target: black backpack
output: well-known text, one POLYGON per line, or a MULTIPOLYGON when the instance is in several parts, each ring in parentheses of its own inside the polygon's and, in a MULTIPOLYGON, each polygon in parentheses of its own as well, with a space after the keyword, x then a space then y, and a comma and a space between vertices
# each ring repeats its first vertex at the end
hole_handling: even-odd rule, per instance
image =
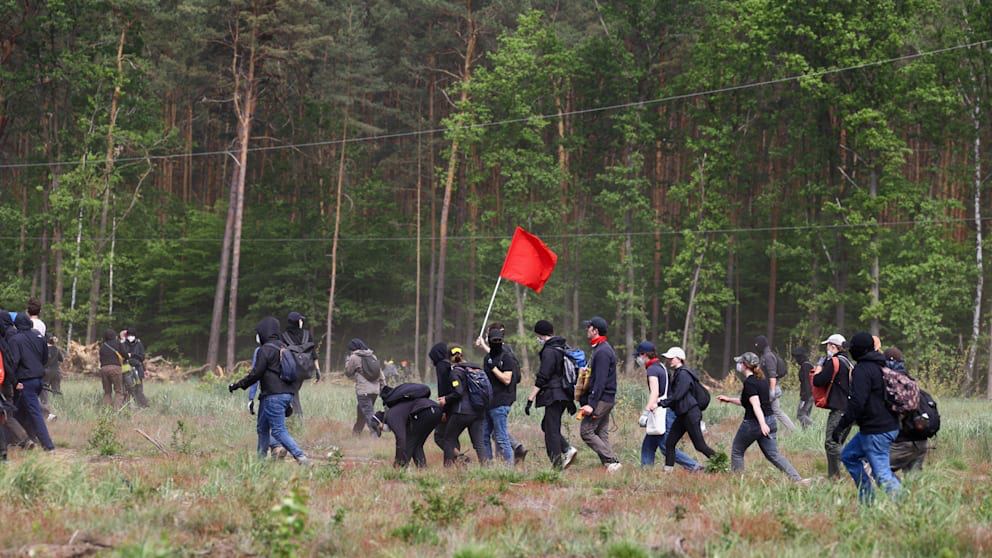
POLYGON ((453 366, 453 372, 458 371, 463 375, 466 385, 466 394, 473 410, 481 412, 488 410, 493 394, 492 385, 488 377, 482 368, 468 363, 459 363, 453 366))
POLYGON ((313 357, 312 351, 315 345, 311 339, 309 331, 303 329, 303 338, 299 344, 294 343, 287 331, 283 333, 282 337, 287 349, 291 354, 296 363, 297 373, 304 379, 313 379, 316 375, 316 363, 313 357))
POLYGON ((299 372, 296 360, 291 352, 281 343, 270 342, 266 344, 275 348, 279 351, 280 369, 279 376, 282 381, 289 384, 295 384, 299 378, 299 372))
POLYGON ((901 423, 901 430, 903 434, 916 439, 928 439, 936 435, 940 428, 940 416, 936 402, 928 392, 919 389, 919 402, 917 409, 903 415, 901 423))
POLYGON ((773 353, 777 361, 776 368, 776 376, 779 381, 785 378, 789 375, 789 370, 788 363, 777 353, 773 353))
POLYGON ((429 386, 417 383, 405 383, 397 386, 389 391, 388 395, 383 395, 383 402, 386 407, 390 408, 402 402, 431 397, 431 390, 429 386))
POLYGON ((707 388, 703 386, 696 372, 688 368, 685 368, 692 380, 692 384, 690 388, 690 392, 697 401, 700 411, 705 411, 708 407, 711 401, 711 396, 707 388))

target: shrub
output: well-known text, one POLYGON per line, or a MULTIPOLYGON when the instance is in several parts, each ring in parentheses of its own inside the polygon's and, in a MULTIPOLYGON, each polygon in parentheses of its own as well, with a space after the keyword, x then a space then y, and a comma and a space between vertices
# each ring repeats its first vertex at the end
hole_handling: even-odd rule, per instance
POLYGON ((105 456, 112 456, 121 453, 123 447, 117 436, 117 430, 113 415, 110 413, 104 413, 99 419, 88 440, 88 448, 93 451, 98 455, 105 456))

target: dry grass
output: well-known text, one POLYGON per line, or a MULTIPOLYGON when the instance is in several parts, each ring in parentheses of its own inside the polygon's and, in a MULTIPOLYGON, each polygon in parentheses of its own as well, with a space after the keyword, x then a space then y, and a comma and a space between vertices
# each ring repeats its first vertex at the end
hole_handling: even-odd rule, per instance
MULTIPOLYGON (((11 462, 0 468, 0 517, 21 519, 0 523, 0 549, 12 554, 111 553, 122 556, 279 554, 275 541, 286 539, 292 552, 301 555, 386 556, 653 556, 690 554, 695 556, 816 555, 986 555, 992 548, 992 497, 989 480, 992 457, 992 414, 986 402, 944 401, 945 429, 925 472, 907 479, 905 497, 897 504, 882 499, 871 509, 857 506, 853 483, 820 480, 809 489, 795 486, 751 449, 745 475, 672 473, 637 467, 642 433, 636 426, 641 384, 624 385, 612 439, 626 467, 609 477, 578 438, 576 421, 567 421, 571 440, 581 450, 576 465, 558 479, 548 474, 538 416, 525 417, 515 409, 510 428, 532 450, 526 464, 515 471, 501 467, 442 470, 439 448, 428 442, 428 471, 392 469, 393 438, 353 437, 354 403, 350 388, 325 384, 309 386, 304 394, 305 427, 293 427, 310 455, 324 457, 333 446, 342 448, 344 460, 305 470, 290 462, 256 461, 254 423, 243 405, 244 394, 228 395, 223 386, 210 384, 149 384, 152 409, 122 412, 115 423, 122 454, 99 458, 87 446, 100 412, 97 382, 65 382, 65 397, 55 403, 61 418, 50 426, 58 448, 56 455, 11 451, 11 462), (285 517, 272 511, 297 486, 306 499, 303 535, 279 536, 273 526, 285 517), (185 423, 185 444, 170 446, 179 419, 185 423), (171 451, 167 456, 134 431, 138 427, 171 451)), ((825 413, 820 412, 813 429, 783 438, 784 452, 804 475, 823 476, 822 431, 825 413)), ((716 404, 706 415, 710 443, 727 449, 739 420, 739 409, 716 404)))

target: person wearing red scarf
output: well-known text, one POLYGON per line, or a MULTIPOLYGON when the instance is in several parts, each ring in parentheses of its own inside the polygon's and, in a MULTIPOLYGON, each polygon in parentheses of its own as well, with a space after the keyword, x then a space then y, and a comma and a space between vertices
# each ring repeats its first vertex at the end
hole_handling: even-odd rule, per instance
POLYGON ((609 442, 608 436, 611 411, 614 407, 617 388, 616 354, 606 337, 608 324, 602 317, 596 316, 585 322, 586 332, 592 349, 589 383, 591 387, 580 399, 583 418, 580 428, 580 434, 583 440, 599 457, 609 473, 617 472, 621 467, 620 462, 609 442))

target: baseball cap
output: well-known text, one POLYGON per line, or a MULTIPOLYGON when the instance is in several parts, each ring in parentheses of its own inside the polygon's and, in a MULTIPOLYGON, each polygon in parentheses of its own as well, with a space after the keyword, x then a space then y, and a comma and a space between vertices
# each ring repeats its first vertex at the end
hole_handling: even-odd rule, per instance
POLYGON ((637 354, 643 354, 656 352, 656 348, 654 344, 649 341, 645 340, 638 344, 636 351, 637 354))
POLYGON ((598 330, 600 335, 606 335, 607 333, 608 325, 605 319, 599 316, 595 316, 590 319, 583 322, 583 327, 593 326, 598 330))
POLYGON ((841 347, 846 343, 846 339, 842 334, 836 333, 829 336, 826 340, 821 343, 821 345, 832 344, 841 347))
POLYGON ((662 356, 666 358, 677 358, 683 361, 687 360, 686 359, 686 355, 683 349, 679 347, 670 347, 662 356))
POLYGON ((746 352, 741 355, 734 358, 734 362, 740 363, 742 362, 750 366, 756 366, 760 363, 760 359, 755 353, 751 352, 746 352))

